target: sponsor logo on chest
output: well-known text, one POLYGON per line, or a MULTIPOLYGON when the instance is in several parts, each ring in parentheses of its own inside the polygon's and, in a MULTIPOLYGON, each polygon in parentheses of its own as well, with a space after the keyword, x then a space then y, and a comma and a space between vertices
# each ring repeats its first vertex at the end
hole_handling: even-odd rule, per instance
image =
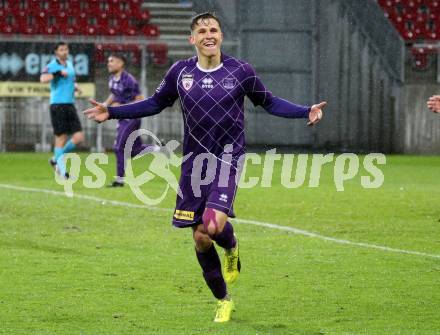
POLYGON ((202 88, 205 89, 210 89, 214 88, 213 81, 213 79, 209 77, 206 77, 202 79, 202 88))

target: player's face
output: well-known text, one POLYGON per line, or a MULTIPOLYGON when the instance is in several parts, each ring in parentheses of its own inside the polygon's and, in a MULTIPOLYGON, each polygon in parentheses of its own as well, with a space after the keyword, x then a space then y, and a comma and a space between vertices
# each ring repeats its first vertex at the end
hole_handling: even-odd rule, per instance
POLYGON ((64 61, 68 58, 69 52, 68 46, 66 45, 61 45, 56 49, 55 53, 56 57, 61 60, 64 61))
POLYGON ((212 57, 218 55, 220 51, 221 44, 223 40, 223 35, 221 31, 220 27, 217 21, 211 18, 207 19, 200 19, 194 29, 190 38, 190 43, 195 46, 199 55, 207 57, 212 57))
POLYGON ((107 67, 108 65, 108 72, 112 74, 114 74, 121 71, 123 68, 123 61, 118 58, 113 57, 109 57, 108 60, 107 67))

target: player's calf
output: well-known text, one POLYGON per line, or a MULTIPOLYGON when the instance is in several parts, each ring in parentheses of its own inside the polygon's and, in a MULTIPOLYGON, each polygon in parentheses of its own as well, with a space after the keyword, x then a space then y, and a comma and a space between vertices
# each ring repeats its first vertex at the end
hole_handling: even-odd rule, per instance
POLYGON ((196 228, 195 228, 193 232, 193 238, 195 242, 195 247, 197 251, 203 252, 208 251, 212 244, 212 241, 210 237, 205 233, 196 228))
POLYGON ((204 227, 206 231, 215 242, 221 247, 225 249, 225 252, 223 266, 223 273, 226 283, 234 283, 238 278, 241 268, 241 263, 239 255, 239 250, 237 238, 235 237, 233 227, 231 223, 227 221, 227 215, 221 212, 219 212, 211 208, 206 208, 202 218, 204 227))
MULTIPOLYGON (((204 239, 204 241, 198 245, 200 249, 198 249, 196 244, 196 253, 197 259, 202 269, 203 276, 206 283, 215 297, 220 300, 228 298, 226 284, 223 277, 221 269, 221 265, 219 257, 215 248, 214 244, 210 240, 210 246, 206 248, 205 242, 208 240, 204 239)), ((198 238, 201 234, 195 233, 195 239, 198 238)))
POLYGON ((84 138, 84 134, 81 130, 80 132, 77 132, 72 135, 72 141, 75 145, 79 145, 77 144, 84 142, 85 136, 84 138))

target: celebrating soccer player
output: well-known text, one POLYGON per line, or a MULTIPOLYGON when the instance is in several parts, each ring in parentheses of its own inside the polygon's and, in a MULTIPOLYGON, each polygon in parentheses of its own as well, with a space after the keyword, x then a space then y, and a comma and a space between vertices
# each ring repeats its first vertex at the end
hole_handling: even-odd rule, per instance
POLYGON ((40 81, 44 83, 50 82, 50 111, 51 121, 55 137, 54 148, 54 155, 49 161, 50 165, 55 169, 58 174, 64 178, 68 178, 69 174, 67 173, 63 154, 73 151, 79 143, 83 141, 84 137, 81 126, 74 104, 74 95, 75 91, 81 92, 75 81, 75 72, 72 62, 68 60, 69 50, 68 45, 64 42, 60 42, 55 45, 54 52, 56 57, 45 67, 40 77, 40 81), (70 139, 68 141, 68 135, 72 135, 70 139))
MULTIPOLYGON (((113 54, 108 59, 108 70, 111 75, 109 82, 109 88, 111 93, 104 103, 107 106, 116 106, 129 103, 143 99, 139 87, 138 83, 134 77, 129 73, 125 69, 127 61, 125 57, 119 54, 113 54)), ((113 187, 119 187, 124 186, 125 166, 124 150, 128 138, 132 132, 138 130, 141 125, 141 119, 119 119, 117 129, 117 134, 114 145, 114 149, 116 157, 117 165, 116 171, 117 173, 116 178, 110 186, 113 187)), ((144 144, 138 136, 135 140, 131 149, 131 158, 137 155, 145 149, 152 151, 157 151, 161 148, 157 146, 144 144)))
POLYGON ((429 110, 435 113, 440 113, 440 95, 435 95, 431 97, 428 99, 427 104, 429 110))
POLYGON ((113 118, 137 118, 153 115, 172 105, 176 99, 180 99, 184 121, 184 134, 183 153, 186 158, 182 164, 179 184, 182 197, 178 195, 172 223, 177 227, 192 227, 196 254, 206 283, 218 301, 214 322, 229 322, 233 308, 233 303, 226 284, 235 282, 240 270, 239 247, 238 242, 228 218, 234 216, 233 203, 237 189, 242 157, 245 151, 244 124, 244 97, 248 96, 254 105, 260 105, 270 114, 287 118, 308 118, 308 125, 314 125, 320 121, 325 102, 309 107, 297 105, 272 95, 265 87, 250 64, 226 55, 220 49, 223 39, 220 20, 211 13, 197 15, 192 21, 190 42, 197 49, 197 56, 189 59, 176 62, 170 69, 152 97, 131 104, 112 107, 92 101, 94 107, 84 112, 90 119, 100 122, 113 118), (222 275, 221 263, 213 242, 225 250, 225 256, 222 275), (213 158, 217 164, 200 165, 199 155, 213 158), (198 183, 193 181, 199 177, 212 178, 210 183, 198 183))

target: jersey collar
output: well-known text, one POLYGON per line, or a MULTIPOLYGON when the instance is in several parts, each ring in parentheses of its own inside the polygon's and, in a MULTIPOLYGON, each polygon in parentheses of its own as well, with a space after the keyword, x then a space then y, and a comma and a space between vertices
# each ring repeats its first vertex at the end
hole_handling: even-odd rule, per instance
POLYGON ((67 59, 65 64, 62 64, 60 60, 56 57, 55 58, 57 63, 62 66, 67 67, 68 64, 67 63, 68 60, 67 59))
POLYGON ((115 77, 115 75, 112 75, 112 77, 113 81, 118 82, 120 82, 122 78, 126 76, 126 71, 124 70, 121 74, 117 80, 115 77))
POLYGON ((223 62, 220 63, 217 67, 210 69, 205 69, 201 67, 198 61, 197 61, 196 65, 199 70, 206 73, 210 73, 216 71, 221 68, 223 67, 223 62))

